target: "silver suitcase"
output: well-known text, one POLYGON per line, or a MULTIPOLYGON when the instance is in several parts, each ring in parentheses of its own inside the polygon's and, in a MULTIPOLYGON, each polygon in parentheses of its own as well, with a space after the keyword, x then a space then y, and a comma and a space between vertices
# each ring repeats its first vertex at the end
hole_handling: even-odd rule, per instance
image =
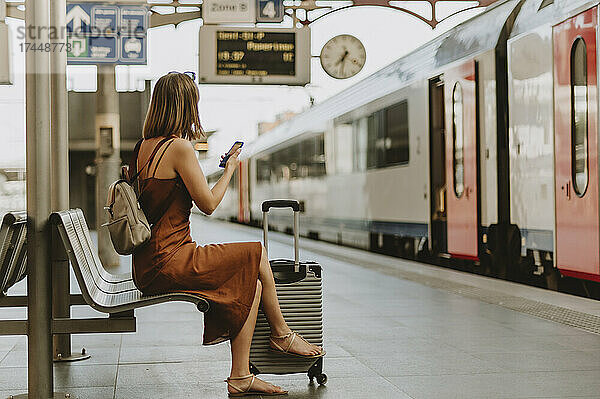
MULTIPOLYGON (((268 213, 270 208, 292 208, 294 212, 294 260, 282 259, 271 260, 270 263, 275 279, 277 294, 283 315, 290 328, 299 333, 308 341, 314 345, 323 346, 322 282, 320 264, 313 262, 299 262, 298 239, 298 216, 300 208, 298 201, 292 200, 272 200, 263 202, 262 207, 263 214, 264 246, 268 251, 268 213)), ((313 359, 305 359, 272 352, 269 344, 270 328, 263 312, 260 308, 250 350, 250 371, 255 374, 278 374, 307 373, 312 383, 314 377, 321 386, 326 383, 327 377, 323 372, 323 358, 313 359)))

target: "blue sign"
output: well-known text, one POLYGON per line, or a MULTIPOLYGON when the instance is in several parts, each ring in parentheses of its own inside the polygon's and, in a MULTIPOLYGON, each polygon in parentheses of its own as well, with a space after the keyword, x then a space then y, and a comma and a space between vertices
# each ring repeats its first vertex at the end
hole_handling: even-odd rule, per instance
POLYGON ((147 11, 145 7, 127 7, 123 6, 125 7, 121 7, 121 21, 120 25, 121 33, 125 34, 134 35, 145 34, 147 27, 147 11))
POLYGON ((283 21, 284 17, 284 9, 283 0, 257 0, 257 22, 278 23, 283 21))
POLYGON ((91 29, 92 25, 91 20, 91 12, 92 4, 86 3, 79 4, 71 4, 67 5, 66 22, 67 20, 67 34, 87 34, 91 33, 91 29))
POLYGON ((144 6, 124 6, 87 3, 71 3, 67 5, 68 64, 91 64, 104 63, 127 64, 147 64, 147 47, 148 9, 144 6))
POLYGON ((69 64, 78 64, 115 63, 119 61, 118 46, 117 48, 118 38, 115 36, 111 37, 81 36, 71 36, 68 40, 70 48, 67 53, 69 64))
POLYGON ((120 37, 121 60, 126 61, 131 64, 144 64, 147 62, 146 51, 147 48, 146 43, 146 37, 130 36, 126 36, 124 35, 120 37))
POLYGON ((117 26, 119 9, 115 6, 94 6, 91 10, 91 21, 94 33, 105 34, 117 34, 117 26))

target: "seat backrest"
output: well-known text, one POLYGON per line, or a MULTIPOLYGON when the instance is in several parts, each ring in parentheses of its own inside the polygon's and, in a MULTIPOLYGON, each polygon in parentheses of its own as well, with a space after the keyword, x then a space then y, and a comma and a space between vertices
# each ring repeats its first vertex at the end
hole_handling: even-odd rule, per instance
POLYGON ((27 251, 26 247, 27 225, 27 217, 25 211, 7 213, 3 218, 0 228, 0 296, 3 296, 9 288, 24 278, 27 273, 27 251))
POLYGON ((69 256, 74 271, 84 297, 92 302, 99 296, 107 294, 115 294, 112 290, 106 288, 114 284, 118 283, 117 276, 110 275, 103 267, 98 257, 94 246, 89 235, 89 230, 83 213, 78 208, 54 213, 51 217, 52 221, 57 227, 69 256))
POLYGON ((131 273, 116 275, 110 273, 105 270, 97 254, 95 246, 90 237, 88 226, 82 211, 78 209, 72 209, 53 213, 50 217, 50 221, 58 231, 81 290, 82 295, 87 304, 99 311, 109 313, 133 309, 138 307, 176 300, 194 303, 200 311, 205 312, 210 308, 209 302, 200 296, 187 293, 169 293, 145 296, 136 288, 131 277, 131 273))

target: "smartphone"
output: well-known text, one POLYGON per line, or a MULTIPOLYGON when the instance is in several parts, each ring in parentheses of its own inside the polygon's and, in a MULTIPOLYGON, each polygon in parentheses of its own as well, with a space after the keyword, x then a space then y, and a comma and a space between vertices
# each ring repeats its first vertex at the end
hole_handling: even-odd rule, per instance
POLYGON ((220 161, 219 167, 224 168, 230 156, 235 153, 238 149, 242 147, 244 143, 240 141, 236 141, 231 148, 227 153, 221 162, 220 161))

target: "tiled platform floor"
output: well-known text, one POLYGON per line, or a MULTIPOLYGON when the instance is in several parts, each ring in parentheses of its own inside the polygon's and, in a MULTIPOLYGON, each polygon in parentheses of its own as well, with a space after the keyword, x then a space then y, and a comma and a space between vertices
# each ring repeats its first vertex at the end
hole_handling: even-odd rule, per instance
MULTIPOLYGON (((328 353, 324 361, 324 370, 329 377, 326 386, 310 385, 306 375, 276 376, 268 375, 260 376, 289 390, 289 398, 366 398, 371 399, 434 398, 600 398, 600 336, 391 276, 370 267, 369 257, 383 257, 366 253, 355 258, 355 264, 302 249, 301 259, 318 261, 324 266, 325 346, 328 353)), ((70 392, 72 397, 105 399, 116 398, 226 398, 226 384, 222 381, 229 373, 229 344, 202 347, 202 316, 189 304, 170 303, 137 310, 138 332, 131 334, 81 335, 72 337, 74 350, 84 346, 93 356, 85 362, 55 365, 55 389, 70 392)), ((26 337, 0 337, 0 398, 27 391, 26 337)), ((262 231, 193 216, 193 233, 198 242, 260 240, 262 231)), ((290 257, 289 237, 274 234, 270 249, 273 257, 290 257)), ((0 318, 23 318, 23 309, 0 309, 0 318)), ((75 307, 74 316, 97 314, 84 307, 75 307)), ((407 263, 401 260, 389 258, 389 267, 407 263)), ((12 292, 23 292, 23 283, 12 292)), ((328 245, 319 243, 321 250, 328 245)))

